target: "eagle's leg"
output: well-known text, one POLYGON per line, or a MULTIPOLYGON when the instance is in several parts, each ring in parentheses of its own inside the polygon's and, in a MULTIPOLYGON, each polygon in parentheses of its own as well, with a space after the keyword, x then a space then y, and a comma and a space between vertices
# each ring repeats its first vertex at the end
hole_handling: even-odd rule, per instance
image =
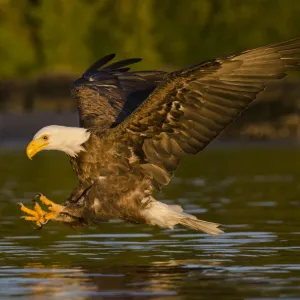
POLYGON ((34 200, 35 204, 33 210, 28 208, 21 203, 19 203, 21 207, 21 210, 29 215, 30 216, 25 216, 24 219, 28 221, 34 221, 38 227, 39 228, 40 228, 50 220, 59 220, 58 214, 62 212, 64 210, 64 206, 56 204, 48 199, 43 195, 42 194, 38 194, 35 198, 34 200), (50 212, 45 212, 37 202, 37 200, 40 200, 43 204, 47 206, 50 212))

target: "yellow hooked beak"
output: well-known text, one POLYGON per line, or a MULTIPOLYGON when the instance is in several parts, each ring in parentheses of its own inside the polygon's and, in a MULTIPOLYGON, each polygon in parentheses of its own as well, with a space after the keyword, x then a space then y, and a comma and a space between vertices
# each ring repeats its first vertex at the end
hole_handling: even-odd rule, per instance
POLYGON ((39 152, 44 149, 44 147, 48 145, 50 143, 41 138, 41 139, 34 140, 29 143, 26 149, 26 153, 29 159, 32 159, 33 156, 39 152))

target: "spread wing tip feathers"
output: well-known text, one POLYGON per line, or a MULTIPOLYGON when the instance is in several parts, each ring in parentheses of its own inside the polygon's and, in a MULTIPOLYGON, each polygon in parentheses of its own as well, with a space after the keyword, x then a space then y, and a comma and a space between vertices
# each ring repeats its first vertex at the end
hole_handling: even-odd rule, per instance
POLYGON ((87 78, 90 74, 100 70, 99 69, 103 71, 115 71, 126 72, 130 70, 130 67, 125 67, 127 66, 141 61, 143 59, 139 58, 134 58, 126 59, 104 66, 114 58, 115 58, 116 54, 112 53, 103 57, 94 63, 84 72, 82 76, 87 78))
POLYGON ((90 83, 97 82, 97 86, 101 86, 101 81, 103 87, 108 85, 104 82, 107 80, 118 80, 120 84, 115 84, 115 88, 122 88, 121 80, 126 81, 136 81, 143 81, 152 82, 156 86, 162 79, 167 72, 154 70, 144 71, 139 71, 129 72, 131 69, 131 65, 139 62, 143 59, 139 58, 131 58, 118 61, 107 65, 116 55, 112 53, 101 58, 90 66, 78 79, 74 81, 72 87, 75 88, 84 84, 88 84, 91 89, 92 87, 90 83))

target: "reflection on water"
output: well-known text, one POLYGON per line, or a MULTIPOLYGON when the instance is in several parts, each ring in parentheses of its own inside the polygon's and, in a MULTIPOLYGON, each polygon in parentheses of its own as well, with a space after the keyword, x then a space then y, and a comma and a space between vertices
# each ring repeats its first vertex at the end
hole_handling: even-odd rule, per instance
POLYGON ((42 191, 55 201, 62 201, 77 183, 66 159, 60 155, 41 155, 32 162, 27 161, 22 152, 0 153, 1 172, 0 177, 0 299, 16 297, 23 299, 228 299, 300 299, 300 220, 299 216, 300 174, 300 162, 297 149, 256 149, 218 149, 207 151, 195 158, 186 159, 171 186, 158 196, 168 203, 178 203, 201 218, 226 224, 226 234, 215 238, 180 227, 173 230, 133 225, 116 221, 93 228, 75 231, 60 224, 50 223, 41 231, 36 231, 28 224, 19 218, 20 212, 15 204, 20 201, 29 203, 36 192, 42 191))

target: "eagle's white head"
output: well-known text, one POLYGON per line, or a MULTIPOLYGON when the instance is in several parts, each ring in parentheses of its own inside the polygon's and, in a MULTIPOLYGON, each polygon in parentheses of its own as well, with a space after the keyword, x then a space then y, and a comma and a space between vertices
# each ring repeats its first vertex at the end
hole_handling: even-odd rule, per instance
POLYGON ((77 157, 78 153, 85 150, 82 144, 86 142, 90 138, 90 133, 84 128, 50 125, 39 130, 34 136, 32 141, 28 144, 26 151, 27 155, 31 160, 34 155, 43 150, 57 150, 62 151, 72 157, 77 157))

